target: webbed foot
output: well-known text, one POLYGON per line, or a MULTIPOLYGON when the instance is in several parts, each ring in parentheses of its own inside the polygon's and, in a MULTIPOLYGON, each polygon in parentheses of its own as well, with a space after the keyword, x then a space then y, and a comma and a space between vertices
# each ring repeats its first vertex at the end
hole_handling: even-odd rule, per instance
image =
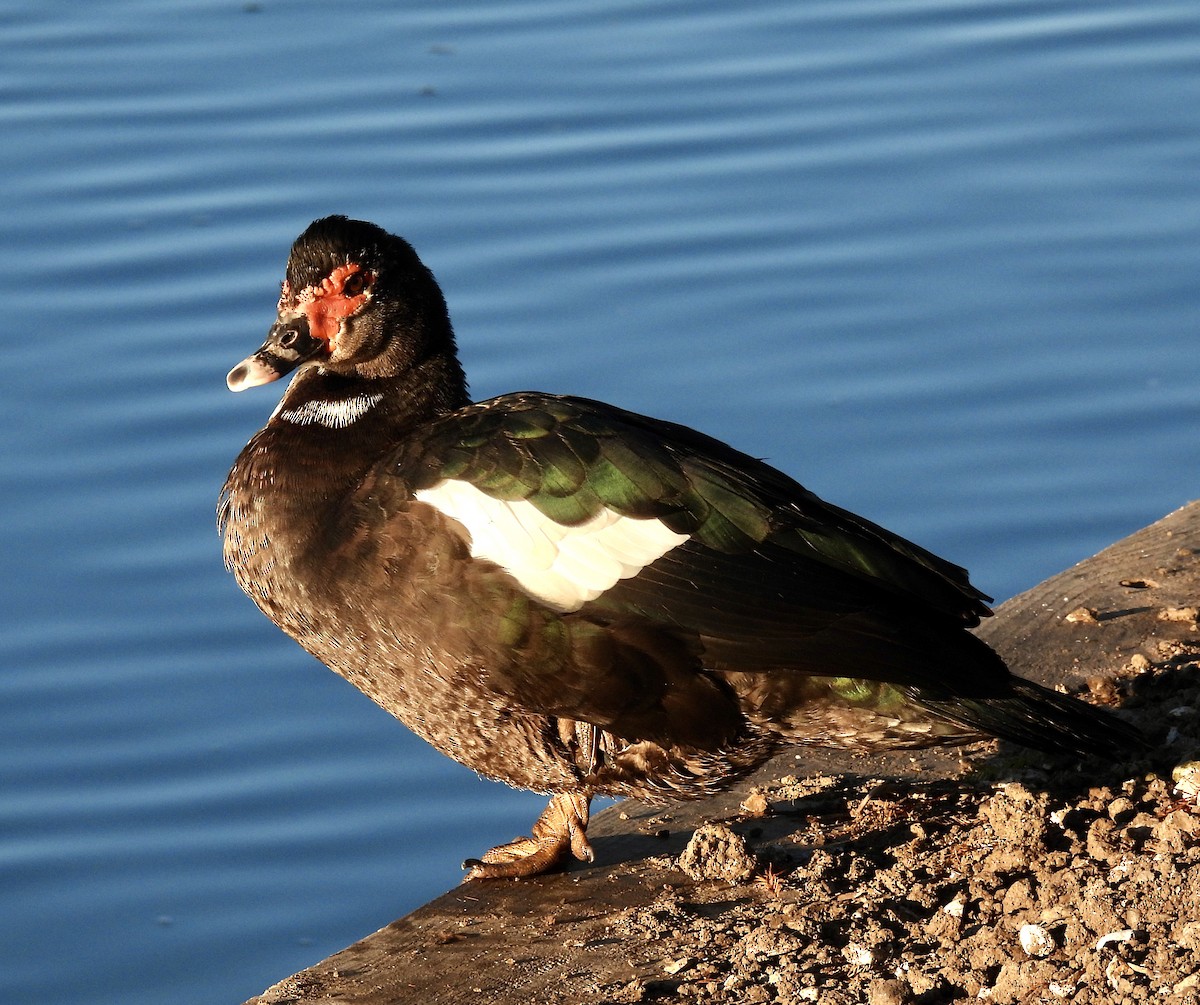
POLYGON ((468 859, 462 866, 468 871, 464 881, 480 879, 518 878, 537 875, 555 868, 570 854, 579 860, 592 862, 594 855, 585 833, 589 818, 590 798, 576 793, 556 794, 531 829, 531 835, 490 849, 479 859, 468 859))

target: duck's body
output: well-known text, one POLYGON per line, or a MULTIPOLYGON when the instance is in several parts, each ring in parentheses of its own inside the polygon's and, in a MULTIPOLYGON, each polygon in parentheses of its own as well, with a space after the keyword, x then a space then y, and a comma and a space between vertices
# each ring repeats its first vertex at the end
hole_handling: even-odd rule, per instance
POLYGON ((300 369, 275 414, 238 457, 225 486, 221 511, 226 560, 245 592, 288 634, 444 753, 491 778, 556 795, 531 837, 494 850, 474 865, 472 876, 522 875, 548 868, 568 850, 589 856, 584 832, 592 794, 693 798, 720 788, 789 744, 807 743, 869 750, 959 742, 991 734, 1044 749, 1110 752, 1133 735, 1115 719, 1011 676, 998 656, 966 630, 991 612, 963 570, 856 516, 828 505, 771 467, 691 430, 583 399, 527 392, 470 405, 441 291, 407 244, 369 224, 332 217, 314 223, 293 246, 277 322, 263 348, 229 374, 235 391, 300 369))

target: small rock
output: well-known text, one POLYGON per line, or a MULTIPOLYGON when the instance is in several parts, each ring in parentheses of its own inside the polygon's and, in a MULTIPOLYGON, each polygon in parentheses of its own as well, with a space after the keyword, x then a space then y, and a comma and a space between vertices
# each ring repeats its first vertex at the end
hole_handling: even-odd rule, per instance
POLYGON ((874 954, 868 947, 856 942, 851 942, 846 945, 842 951, 843 955, 851 965, 858 966, 870 966, 874 961, 874 954))
POLYGON ((1043 850, 1049 812, 1047 795, 1032 793, 1021 783, 1011 782, 999 786, 996 793, 981 806, 981 816, 991 827, 1001 845, 1009 849, 1020 848, 1035 852, 1043 850))
POLYGON ((956 941, 962 927, 962 920, 965 902, 965 895, 959 893, 931 917, 926 924, 925 931, 931 937, 944 943, 956 941))
POLYGON ((1130 929, 1110 932, 1100 937, 1096 942, 1095 949, 1098 951, 1113 943, 1127 942, 1133 938, 1134 932, 1130 929))
POLYGON ((947 915, 958 920, 962 918, 966 898, 960 893, 955 896, 950 902, 943 906, 942 911, 947 915))
POLYGON ((1026 877, 1014 882, 1004 894, 1002 902, 1002 910, 1004 914, 1013 914, 1032 909, 1034 905, 1034 900, 1031 883, 1026 877))
POLYGON ((1114 843, 1115 835, 1115 827, 1111 820, 1103 818, 1098 818, 1090 825, 1087 835, 1087 851, 1089 856, 1103 862, 1110 863, 1119 858, 1120 852, 1114 843))
POLYGON ((732 884, 749 880, 754 873, 757 865, 756 859, 748 849, 744 838, 732 831, 727 825, 720 823, 707 823, 697 829, 679 859, 679 866, 687 875, 696 880, 711 879, 723 880, 732 884))
POLYGON ((1172 987, 1172 993, 1177 994, 1194 989, 1200 984, 1200 970, 1183 978, 1172 987))
POLYGON ((754 789, 743 801, 740 806, 741 812, 752 817, 763 817, 769 815, 771 811, 770 805, 763 792, 759 789, 754 789))
POLYGON ((1139 841, 1144 840, 1152 835, 1159 821, 1157 817, 1150 813, 1144 812, 1139 812, 1126 824, 1124 829, 1126 836, 1139 841))
POLYGON ((1200 818, 1185 810, 1173 810, 1154 826, 1154 836, 1162 845, 1163 850, 1170 853, 1181 852, 1195 837, 1200 828, 1200 818))
POLYGON ((741 952, 752 962, 760 962, 784 956, 802 954, 808 944, 788 929, 772 929, 760 927, 746 935, 739 944, 741 952))
POLYGON ((620 1005, 635 1005, 645 1000, 647 989, 645 983, 639 979, 635 979, 611 991, 607 1000, 620 1005))
POLYGON ((1042 958, 1049 955, 1055 948, 1054 939, 1044 926, 1033 924, 1025 924, 1019 929, 1018 939, 1022 948, 1029 957, 1042 958))
POLYGON ((868 989, 868 1000, 871 1005, 909 1005, 915 1000, 910 986, 902 980, 896 979, 879 979, 871 982, 868 989))
POLYGON ((1200 761, 1193 760, 1179 764, 1172 771, 1172 779, 1175 783, 1174 792, 1181 797, 1195 801, 1200 801, 1200 761))

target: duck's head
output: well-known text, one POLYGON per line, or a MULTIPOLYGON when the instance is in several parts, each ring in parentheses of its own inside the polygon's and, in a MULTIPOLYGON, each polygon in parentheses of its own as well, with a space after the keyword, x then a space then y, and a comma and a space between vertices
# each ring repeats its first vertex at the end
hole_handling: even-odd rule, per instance
POLYGON ((430 355, 454 352, 453 336, 443 296, 434 278, 407 242, 371 223, 333 215, 314 221, 294 242, 288 261, 276 318, 262 347, 231 370, 226 379, 230 390, 237 391, 274 381, 305 365, 316 365, 327 371, 367 380, 404 374, 430 355))

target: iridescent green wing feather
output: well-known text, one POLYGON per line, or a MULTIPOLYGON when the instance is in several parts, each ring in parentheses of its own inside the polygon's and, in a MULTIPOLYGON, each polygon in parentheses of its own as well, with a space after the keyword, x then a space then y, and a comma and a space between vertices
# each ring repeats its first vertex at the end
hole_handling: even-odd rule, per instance
POLYGON ((684 427, 578 398, 526 393, 508 395, 462 410, 434 423, 402 460, 418 489, 448 478, 461 480, 500 500, 526 499, 551 520, 571 527, 594 517, 604 506, 624 516, 659 519, 674 532, 688 535, 701 547, 725 555, 776 554, 776 561, 762 572, 777 570, 780 552, 815 565, 971 624, 988 613, 987 597, 969 584, 966 571, 859 517, 828 504, 779 471, 716 440, 684 427))

